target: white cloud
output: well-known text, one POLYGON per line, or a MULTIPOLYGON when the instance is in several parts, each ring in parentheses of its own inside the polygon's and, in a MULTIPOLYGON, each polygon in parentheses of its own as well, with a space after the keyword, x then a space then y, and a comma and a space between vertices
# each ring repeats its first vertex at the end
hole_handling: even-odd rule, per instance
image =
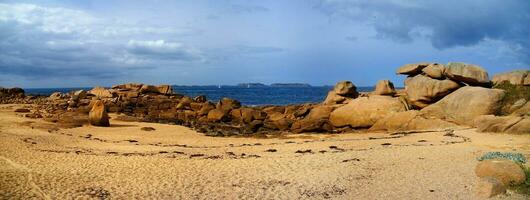
POLYGON ((110 73, 121 73, 119 69, 128 68, 137 68, 159 66, 157 59, 166 66, 176 63, 199 61, 203 59, 199 50, 181 43, 173 42, 168 42, 163 39, 155 40, 140 40, 144 38, 157 37, 161 38, 168 37, 175 38, 191 30, 172 27, 162 28, 145 24, 139 25, 135 23, 95 17, 91 14, 81 10, 57 7, 48 7, 29 4, 0 4, 0 26, 2 30, 0 34, 0 69, 3 73, 19 75, 27 77, 32 76, 46 77, 46 75, 56 75, 91 76, 100 71, 110 73), (29 69, 43 72, 39 74, 27 73, 29 69), (136 40, 130 38, 140 38, 136 40))

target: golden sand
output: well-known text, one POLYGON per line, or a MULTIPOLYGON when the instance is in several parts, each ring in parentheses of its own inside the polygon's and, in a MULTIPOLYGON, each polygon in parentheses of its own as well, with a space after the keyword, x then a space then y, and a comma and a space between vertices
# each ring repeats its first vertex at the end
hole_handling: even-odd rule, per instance
MULTIPOLYGON (((53 124, 44 121, 25 118, 12 111, 22 105, 0 105, 0 199, 103 199, 341 199, 475 199, 473 188, 478 179, 474 173, 476 158, 488 151, 518 151, 530 158, 530 135, 490 134, 476 132, 472 129, 455 130, 454 135, 447 135, 445 131, 391 135, 387 133, 301 134, 270 138, 226 138, 208 137, 182 126, 111 120, 112 126, 107 128, 87 126, 70 129, 55 129, 53 124), (153 127, 155 131, 143 131, 141 127, 153 127)), ((498 199, 525 199, 520 194, 510 193, 496 197, 498 199)))

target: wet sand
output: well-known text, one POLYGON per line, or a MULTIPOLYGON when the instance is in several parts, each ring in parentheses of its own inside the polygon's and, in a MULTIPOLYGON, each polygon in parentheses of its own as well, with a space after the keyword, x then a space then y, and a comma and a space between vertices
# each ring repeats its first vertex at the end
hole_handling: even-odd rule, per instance
MULTIPOLYGON (((494 134, 478 133, 471 129, 461 129, 449 134, 445 131, 402 134, 374 133, 322 134, 299 134, 268 138, 226 138, 208 137, 182 126, 112 120, 109 128, 87 126, 70 129, 56 129, 52 123, 23 117, 12 111, 24 105, 0 105, 0 199, 106 199, 315 199, 475 199, 473 187, 478 179, 474 173, 476 158, 488 151, 518 151, 530 158, 530 135, 494 134), (155 131, 143 131, 141 127, 153 127, 155 131)), ((521 195, 510 193, 494 198, 499 199, 526 199, 521 195)))

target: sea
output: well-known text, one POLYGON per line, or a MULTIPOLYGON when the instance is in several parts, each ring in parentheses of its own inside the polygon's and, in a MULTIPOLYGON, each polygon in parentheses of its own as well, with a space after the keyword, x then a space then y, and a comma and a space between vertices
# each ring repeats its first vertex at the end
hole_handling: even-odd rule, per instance
MULTIPOLYGON (((315 103, 322 102, 325 98, 327 94, 332 88, 332 86, 319 86, 297 87, 252 87, 230 86, 172 86, 175 92, 181 94, 192 97, 200 95, 205 95, 209 101, 216 102, 222 98, 226 97, 238 100, 244 105, 250 106, 269 105, 283 105, 307 103, 315 103)), ((76 90, 89 90, 92 88, 27 88, 25 90, 26 94, 35 95, 44 95, 48 96, 54 92, 60 92, 65 93, 76 90)), ((373 91, 374 87, 358 87, 357 90, 361 92, 373 91)))

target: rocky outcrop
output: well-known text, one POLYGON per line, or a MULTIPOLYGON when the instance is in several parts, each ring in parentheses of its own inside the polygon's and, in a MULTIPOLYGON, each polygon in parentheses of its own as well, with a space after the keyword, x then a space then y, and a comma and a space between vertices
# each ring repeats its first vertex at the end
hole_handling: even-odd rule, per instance
POLYGON ((51 100, 55 100, 62 99, 67 97, 67 95, 60 92, 55 92, 51 94, 48 98, 51 100))
POLYGON ((229 112, 233 109, 236 109, 241 107, 241 103, 238 101, 233 99, 227 98, 223 98, 217 103, 216 108, 224 111, 225 112, 229 112))
POLYGON ((459 89, 435 103, 424 108, 420 111, 423 116, 433 117, 463 125, 473 125, 473 120, 480 115, 488 115, 497 113, 500 107, 500 102, 504 96, 505 92, 503 90, 478 87, 467 86, 459 89))
POLYGON ((25 92, 23 89, 15 87, 13 88, 6 88, 0 87, 0 98, 24 98, 25 96, 25 92))
POLYGON ((517 71, 513 71, 497 74, 492 77, 492 80, 493 84, 499 84, 506 81, 513 85, 530 85, 530 70, 515 70, 517 71))
POLYGON ((530 133, 530 117, 510 116, 500 116, 488 115, 484 115, 478 117, 474 119, 474 127, 476 127, 478 132, 498 132, 519 133, 523 134, 526 133, 530 133))
POLYGON ((368 128, 374 124, 378 120, 390 114, 397 112, 401 112, 406 110, 406 106, 397 98, 386 96, 382 96, 374 95, 376 96, 365 97, 361 97, 353 100, 347 104, 334 110, 330 115, 330 123, 335 127, 340 127, 349 126, 353 128, 368 128))
POLYGON ((323 104, 328 105, 340 104, 344 103, 347 98, 343 96, 341 96, 335 93, 335 91, 329 91, 328 94, 323 102, 323 104))
POLYGON ((439 80, 435 79, 422 75, 418 75, 413 77, 405 79, 405 90, 409 101, 416 107, 423 108, 437 101, 448 94, 457 89, 461 87, 459 84, 451 80, 439 80))
POLYGON ((339 81, 335 86, 333 92, 334 90, 335 94, 340 95, 346 97, 351 97, 355 98, 358 94, 356 89, 357 89, 355 85, 350 81, 339 81))
POLYGON ((381 80, 379 81, 378 81, 375 87, 373 94, 378 95, 385 95, 392 96, 397 93, 394 87, 394 84, 388 80, 381 80))
POLYGON ((330 106, 323 105, 319 105, 312 108, 307 116, 301 120, 297 121, 293 123, 291 129, 294 133, 309 132, 314 132, 331 131, 332 127, 329 122, 329 118, 331 113, 334 109, 334 107, 330 106))
POLYGON ((98 126, 106 127, 110 126, 109 119, 104 102, 100 100, 96 100, 93 105, 89 113, 89 122, 91 125, 98 126))
POLYGON ((332 91, 328 92, 328 94, 326 98, 323 103, 323 104, 328 105, 347 103, 347 101, 356 98, 359 94, 356 87, 352 82, 348 81, 342 81, 337 83, 334 87, 332 91))
POLYGON ((219 109, 213 109, 208 112, 207 118, 209 122, 215 122, 228 121, 229 119, 228 113, 226 111, 219 109))
POLYGON ((109 90, 98 86, 89 91, 88 93, 93 95, 99 98, 112 98, 113 96, 112 92, 109 90))
POLYGON ((410 75, 411 76, 417 75, 421 73, 423 68, 427 67, 430 63, 424 62, 420 62, 422 63, 407 64, 400 67, 398 69, 396 72, 398 74, 410 75))
POLYGON ((446 65, 444 74, 451 79, 458 82, 462 82, 472 86, 489 86, 490 82, 487 71, 486 71, 481 67, 477 65, 470 64, 459 62, 451 62, 446 65))

